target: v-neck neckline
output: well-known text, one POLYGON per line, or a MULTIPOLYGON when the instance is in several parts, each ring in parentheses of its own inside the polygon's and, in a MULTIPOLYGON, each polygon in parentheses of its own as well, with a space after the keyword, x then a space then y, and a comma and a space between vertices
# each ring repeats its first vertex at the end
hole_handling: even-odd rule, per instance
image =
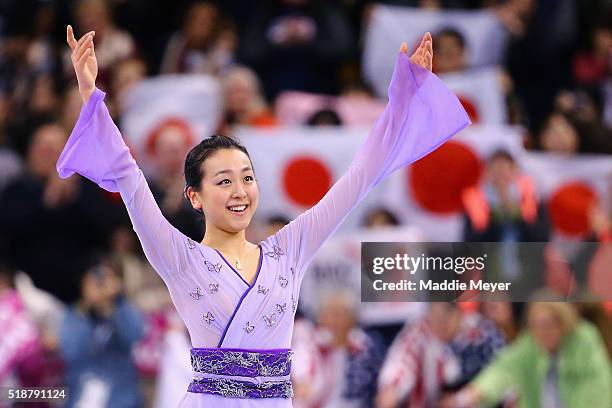
POLYGON ((247 286, 246 290, 244 291, 239 300, 235 306, 232 314, 225 326, 224 330, 218 343, 217 348, 221 347, 225 339, 227 333, 231 325, 243 302, 247 296, 251 291, 257 282, 258 278, 260 274, 263 262, 263 249, 261 243, 258 245, 260 252, 260 257, 258 266, 256 274, 254 280, 250 286, 242 277, 227 261, 219 251, 215 250, 228 265, 241 279, 247 286))
POLYGON ((263 250, 260 243, 257 246, 259 250, 259 260, 257 269, 254 277, 252 283, 249 284, 246 280, 228 261, 219 250, 211 247, 220 257, 233 272, 240 278, 242 282, 246 284, 249 289, 254 286, 256 282, 259 275, 262 263, 263 255, 263 250))

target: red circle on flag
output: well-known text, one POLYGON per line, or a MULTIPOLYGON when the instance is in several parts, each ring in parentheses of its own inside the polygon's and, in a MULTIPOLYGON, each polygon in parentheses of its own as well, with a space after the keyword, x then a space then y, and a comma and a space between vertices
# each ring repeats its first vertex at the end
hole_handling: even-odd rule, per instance
POLYGON ((597 199, 597 194, 590 186, 582 182, 572 182, 561 185, 551 195, 549 201, 549 210, 551 219, 554 226, 560 232, 567 235, 585 235, 590 231, 589 224, 588 214, 592 205, 596 203, 597 199))
POLYGON ((427 210, 441 214, 448 214, 462 210, 462 193, 465 188, 475 185, 478 181, 482 172, 482 163, 474 151, 464 144, 456 141, 449 141, 438 149, 413 164, 408 171, 408 190, 420 206, 427 210))
POLYGON ((326 165, 317 158, 310 156, 299 156, 291 159, 285 167, 283 177, 283 182, 285 191, 290 200, 295 204, 307 207, 314 205, 325 195, 331 186, 332 180, 331 173, 326 165))

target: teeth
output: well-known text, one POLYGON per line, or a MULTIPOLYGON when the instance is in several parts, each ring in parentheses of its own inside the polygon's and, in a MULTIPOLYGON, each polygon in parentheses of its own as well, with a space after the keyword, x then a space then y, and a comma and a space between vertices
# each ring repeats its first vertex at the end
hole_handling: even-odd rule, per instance
POLYGON ((230 210, 236 212, 240 212, 245 210, 247 206, 245 205, 240 205, 242 206, 237 206, 229 207, 230 210))

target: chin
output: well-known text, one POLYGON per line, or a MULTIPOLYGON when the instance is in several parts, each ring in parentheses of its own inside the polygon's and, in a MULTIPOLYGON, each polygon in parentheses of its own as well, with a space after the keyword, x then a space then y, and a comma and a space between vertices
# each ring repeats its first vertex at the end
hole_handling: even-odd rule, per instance
POLYGON ((242 231, 248 228, 250 224, 251 220, 252 219, 248 219, 248 220, 237 222, 236 221, 227 223, 227 231, 234 233, 237 233, 242 231))

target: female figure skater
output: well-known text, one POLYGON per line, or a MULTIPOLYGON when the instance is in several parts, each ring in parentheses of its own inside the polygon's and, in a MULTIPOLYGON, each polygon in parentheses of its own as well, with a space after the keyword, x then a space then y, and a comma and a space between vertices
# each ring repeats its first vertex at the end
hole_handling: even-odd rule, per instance
POLYGON ((409 59, 405 42, 400 48, 389 90, 389 103, 347 171, 330 190, 321 201, 278 232, 256 245, 245 240, 245 231, 258 206, 258 187, 252 163, 246 149, 232 139, 222 136, 208 137, 190 151, 185 161, 186 194, 193 207, 205 214, 206 233, 202 243, 192 241, 169 224, 157 207, 143 174, 131 156, 103 101, 106 94, 95 88, 97 69, 92 32, 86 34, 77 42, 69 25, 67 38, 84 105, 74 129, 57 164, 59 175, 65 178, 77 172, 109 191, 120 193, 148 259, 167 285, 176 308, 187 326, 192 343, 191 362, 194 376, 180 407, 225 407, 290 408, 292 392, 290 379, 291 341, 295 312, 302 278, 316 251, 337 228, 353 207, 389 174, 427 154, 470 123, 467 115, 457 99, 431 71, 432 59, 432 40, 429 32, 424 36, 415 54, 409 59))

